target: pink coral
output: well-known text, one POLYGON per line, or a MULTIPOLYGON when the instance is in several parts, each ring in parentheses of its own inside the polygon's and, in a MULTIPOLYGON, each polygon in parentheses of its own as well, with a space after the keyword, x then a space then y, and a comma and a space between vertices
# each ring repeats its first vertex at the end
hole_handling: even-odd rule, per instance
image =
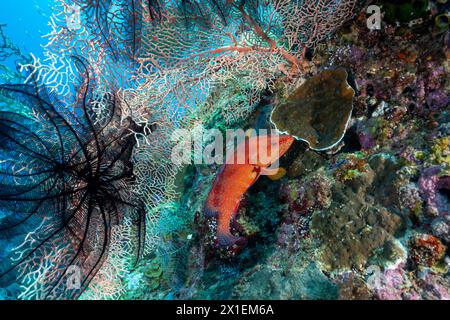
POLYGON ((420 300, 420 295, 413 287, 413 283, 409 279, 408 275, 403 268, 403 266, 400 266, 395 269, 386 269, 383 273, 374 275, 369 278, 369 283, 373 288, 376 298, 382 300, 420 300))
POLYGON ((434 215, 444 215, 449 213, 449 204, 445 197, 439 193, 439 190, 445 189, 448 190, 450 183, 450 177, 446 176, 440 176, 441 168, 438 166, 434 166, 424 170, 419 180, 419 188, 422 198, 426 201, 429 212, 434 215))

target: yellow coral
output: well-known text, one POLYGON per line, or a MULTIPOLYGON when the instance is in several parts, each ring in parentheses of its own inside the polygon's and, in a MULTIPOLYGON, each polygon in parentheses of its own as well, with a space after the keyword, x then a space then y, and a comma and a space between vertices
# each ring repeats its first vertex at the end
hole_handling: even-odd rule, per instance
POLYGON ((448 135, 447 137, 439 138, 434 141, 434 145, 431 148, 430 156, 430 160, 434 163, 439 164, 443 164, 450 165, 450 154, 449 150, 450 146, 450 138, 448 135))
POLYGON ((238 220, 238 222, 241 226, 243 229, 246 236, 254 235, 255 234, 259 232, 259 230, 258 226, 252 223, 245 215, 241 215, 238 220))
POLYGON ((352 180, 357 177, 363 173, 367 172, 367 163, 362 152, 350 155, 345 161, 345 163, 341 165, 335 173, 335 177, 342 182, 352 180))

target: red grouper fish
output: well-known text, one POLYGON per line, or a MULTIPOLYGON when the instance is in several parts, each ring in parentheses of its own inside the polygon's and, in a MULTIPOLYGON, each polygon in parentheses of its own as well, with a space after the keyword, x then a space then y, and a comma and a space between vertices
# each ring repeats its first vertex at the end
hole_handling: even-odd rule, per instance
POLYGON ((231 234, 230 229, 230 223, 235 216, 240 202, 243 196, 249 188, 253 185, 260 175, 272 175, 277 173, 278 169, 270 169, 270 165, 277 161, 280 157, 288 151, 294 140, 293 136, 285 135, 265 135, 252 137, 239 144, 234 152, 222 166, 214 181, 206 202, 204 212, 207 217, 215 217, 217 220, 217 242, 220 247, 229 247, 236 243, 240 238, 231 234), (268 149, 265 155, 261 156, 260 150, 268 149))

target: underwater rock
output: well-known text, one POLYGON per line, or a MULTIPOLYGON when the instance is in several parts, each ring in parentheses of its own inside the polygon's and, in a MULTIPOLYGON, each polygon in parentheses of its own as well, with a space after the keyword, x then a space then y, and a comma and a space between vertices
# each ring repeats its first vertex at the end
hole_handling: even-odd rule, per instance
POLYGON ((334 173, 334 177, 338 180, 342 182, 352 180, 359 175, 364 174, 368 172, 368 166, 367 162, 364 158, 357 155, 352 154, 348 156, 346 154, 342 160, 341 160, 337 168, 334 173))
POLYGON ((399 266, 394 269, 387 269, 382 272, 377 272, 368 278, 368 283, 370 288, 373 289, 376 299, 383 300, 420 300, 420 295, 415 289, 413 283, 409 278, 409 276, 403 268, 403 266, 399 266))
POLYGON ((431 110, 439 110, 443 108, 449 104, 450 99, 448 93, 448 92, 436 90, 429 93, 426 98, 426 101, 431 110))
POLYGON ((399 240, 395 239, 385 242, 383 247, 376 251, 375 255, 370 259, 370 264, 373 265, 381 266, 385 268, 392 268, 397 266, 401 263, 404 263, 407 259, 407 252, 399 240))
POLYGON ((274 235, 274 231, 280 223, 280 213, 284 208, 275 195, 278 193, 279 187, 273 183, 268 179, 266 179, 255 186, 243 200, 238 211, 239 218, 234 226, 244 237, 248 238, 249 242, 255 237, 259 238, 258 242, 263 241, 273 242, 274 235))
POLYGON ((288 181, 280 187, 279 200, 283 205, 283 222, 278 229, 277 244, 291 252, 295 252, 299 250, 301 240, 311 236, 310 231, 311 218, 312 214, 315 210, 320 210, 329 207, 331 202, 331 189, 332 181, 321 172, 317 172, 308 176, 301 180, 292 180, 288 181))
POLYGON ((375 176, 370 192, 382 205, 391 210, 395 210, 400 207, 399 190, 402 181, 402 177, 397 173, 402 167, 394 157, 386 157, 382 155, 373 157, 369 160, 369 164, 375 174, 375 176))
POLYGON ((399 197, 400 203, 402 208, 405 209, 407 214, 412 215, 416 218, 418 218, 422 212, 422 203, 423 201, 420 195, 418 187, 414 183, 410 183, 401 187, 399 190, 399 197))
POLYGON ((400 224, 401 220, 398 216, 380 208, 365 208, 360 205, 356 211, 354 207, 355 203, 349 205, 345 205, 341 208, 332 206, 327 213, 318 214, 313 216, 312 225, 314 231, 323 242, 321 260, 323 269, 327 271, 336 271, 349 270, 353 268, 362 269, 375 250, 383 246, 385 242, 391 239, 400 224))
MULTIPOLYGON (((450 136, 439 138, 433 140, 433 144, 430 149, 429 159, 432 164, 442 165, 446 166, 450 166, 450 136)), ((447 185, 449 185, 448 182, 447 185)), ((447 189, 449 188, 448 186, 447 189)))
POLYGON ((376 299, 385 300, 434 300, 438 299, 447 300, 450 298, 450 294, 448 290, 449 282, 447 278, 430 271, 429 269, 425 269, 421 272, 416 272, 405 270, 405 265, 400 265, 393 269, 386 269, 383 271, 375 269, 376 272, 368 277, 367 282, 369 286, 373 291, 376 299))
POLYGON ((353 99, 355 92, 350 86, 347 81, 348 74, 344 68, 339 68, 335 70, 326 70, 311 78, 304 83, 293 92, 289 97, 274 108, 271 117, 271 121, 279 131, 293 136, 297 139, 302 140, 308 143, 311 149, 316 150, 326 150, 332 148, 340 142, 344 135, 350 119, 353 107, 353 99))
POLYGON ((205 250, 203 244, 196 244, 191 247, 189 251, 185 266, 185 272, 186 278, 182 288, 178 291, 177 298, 183 300, 194 299, 201 295, 202 281, 205 271, 205 250))
POLYGON ((423 299, 432 300, 450 300, 450 290, 449 292, 450 282, 448 277, 443 277, 433 273, 435 272, 430 272, 426 271, 422 279, 418 280, 421 290, 421 295, 423 299))
POLYGON ((322 156, 318 153, 314 151, 310 150, 305 150, 307 151, 301 153, 297 156, 289 167, 287 173, 289 177, 294 178, 300 177, 308 174, 313 172, 325 163, 325 161, 322 156))
POLYGON ((376 138, 372 133, 367 126, 367 122, 358 122, 356 126, 356 133, 358 137, 358 141, 361 146, 362 151, 363 150, 372 150, 377 145, 376 138))
POLYGON ((305 213, 307 210, 320 208, 320 209, 329 207, 331 202, 331 181, 319 173, 317 173, 309 176, 302 181, 298 180, 291 180, 281 187, 279 196, 281 201, 288 204, 288 209, 290 216, 301 213, 305 213))

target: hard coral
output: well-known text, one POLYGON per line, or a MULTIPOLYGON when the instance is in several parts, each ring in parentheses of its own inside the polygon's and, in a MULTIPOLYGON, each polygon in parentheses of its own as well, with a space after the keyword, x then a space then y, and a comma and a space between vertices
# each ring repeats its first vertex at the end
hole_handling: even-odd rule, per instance
POLYGON ((341 279, 340 278, 338 282, 339 294, 339 300, 368 300, 372 298, 372 294, 367 286, 365 282, 359 275, 355 273, 350 272, 343 275, 341 279))
POLYGON ((322 175, 317 173, 309 176, 303 181, 295 180, 291 180, 281 187, 280 194, 280 198, 283 202, 288 204, 289 211, 290 215, 298 213, 305 212, 312 209, 323 208, 329 207, 331 200, 331 183, 327 178, 322 175))
POLYGON ((374 255, 376 250, 384 246, 387 241, 392 241, 396 232, 402 227, 402 218, 379 204, 373 205, 373 197, 381 196, 372 187, 374 179, 374 171, 368 167, 368 172, 344 183, 337 181, 332 188, 332 200, 331 205, 328 209, 314 213, 312 219, 312 232, 322 243, 320 258, 321 268, 327 271, 343 271, 353 269, 363 269, 370 257, 374 255))
POLYGON ((284 101, 276 106, 271 116, 271 120, 279 131, 285 132, 297 138, 297 139, 306 141, 312 149, 319 150, 324 150, 332 148, 342 139, 347 127, 353 107, 353 99, 355 92, 347 82, 348 75, 346 70, 342 68, 334 70, 325 70, 308 80, 298 88, 284 101))
POLYGON ((430 159, 433 163, 438 164, 445 164, 450 167, 450 136, 446 136, 448 137, 437 138, 434 142, 433 146, 431 148, 430 159))
POLYGON ((450 188, 450 176, 440 176, 442 168, 435 166, 424 170, 419 180, 419 188, 422 198, 426 201, 427 205, 428 213, 431 215, 441 215, 449 213, 450 204, 448 200, 445 195, 441 194, 441 190, 444 191, 448 191, 450 188))
POLYGON ((438 261, 443 258, 446 248, 440 241, 439 239, 431 235, 419 235, 410 240, 409 247, 410 247, 409 254, 409 258, 412 263, 416 265, 431 267, 438 261))
POLYGON ((364 158, 360 158, 352 154, 351 156, 344 160, 337 169, 334 174, 336 179, 343 181, 351 180, 355 178, 359 175, 367 172, 367 163, 364 158))
POLYGON ((319 168, 324 164, 325 160, 321 154, 317 152, 310 150, 306 150, 305 152, 301 153, 297 156, 289 167, 288 172, 288 176, 292 178, 300 178, 305 175, 309 174, 315 171, 319 168))
POLYGON ((368 277, 368 283, 370 288, 374 291, 376 299, 385 300, 416 300, 420 299, 420 296, 414 287, 414 285, 410 279, 408 273, 399 265, 396 269, 388 269, 383 272, 375 268, 375 273, 368 277))

